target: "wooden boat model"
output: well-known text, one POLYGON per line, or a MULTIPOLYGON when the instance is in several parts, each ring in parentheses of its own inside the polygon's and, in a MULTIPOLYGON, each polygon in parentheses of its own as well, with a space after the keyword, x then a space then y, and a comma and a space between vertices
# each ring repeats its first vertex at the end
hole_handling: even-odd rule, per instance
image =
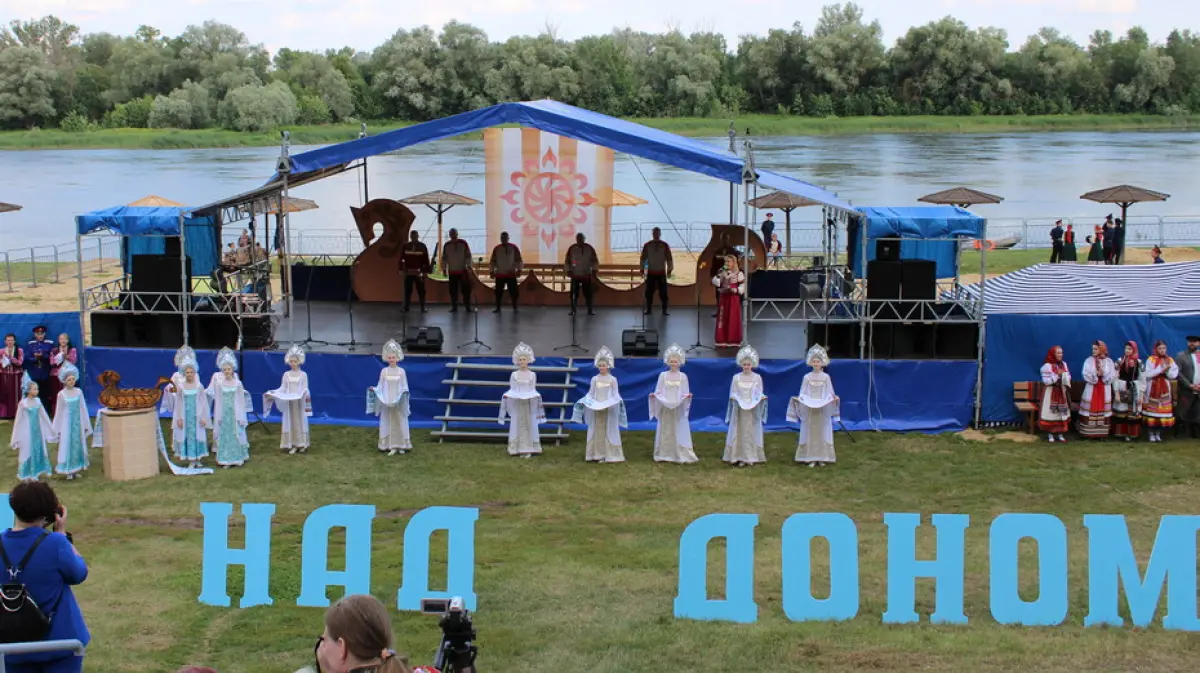
POLYGON ((163 394, 162 386, 172 381, 168 378, 160 376, 155 388, 137 388, 121 389, 117 387, 122 377, 114 371, 108 370, 100 374, 96 380, 103 386, 98 398, 102 406, 115 411, 132 411, 153 408, 160 402, 163 394))

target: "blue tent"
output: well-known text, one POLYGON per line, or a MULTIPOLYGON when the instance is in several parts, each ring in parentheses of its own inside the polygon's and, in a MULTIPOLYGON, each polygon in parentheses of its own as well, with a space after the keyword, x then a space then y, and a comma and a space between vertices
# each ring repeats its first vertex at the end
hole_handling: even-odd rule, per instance
POLYGON ((76 216, 77 232, 81 236, 100 231, 109 231, 123 238, 122 254, 125 272, 131 272, 131 256, 142 254, 162 254, 165 250, 165 237, 179 236, 181 221, 184 227, 186 254, 192 261, 192 274, 198 276, 208 276, 220 263, 220 231, 213 216, 191 216, 190 209, 177 207, 116 206, 76 216))
MULTIPOLYGON (((462 135, 505 124, 515 124, 606 147, 618 151, 733 183, 740 183, 743 179, 744 160, 712 144, 550 100, 505 103, 292 155, 292 180, 302 181, 324 171, 341 167, 362 159, 423 143, 462 135)), ((782 174, 758 170, 758 180, 760 184, 847 211, 857 210, 830 192, 811 184, 782 174)), ((281 179, 277 173, 271 181, 281 179)))
POLYGON ((956 206, 918 206, 897 208, 883 207, 865 207, 859 209, 862 215, 858 220, 858 226, 851 225, 848 245, 852 268, 856 277, 864 277, 860 235, 863 229, 867 230, 866 262, 875 259, 876 240, 901 238, 900 259, 923 259, 936 261, 938 278, 949 278, 955 275, 959 240, 928 240, 954 238, 979 239, 985 235, 986 220, 956 206))

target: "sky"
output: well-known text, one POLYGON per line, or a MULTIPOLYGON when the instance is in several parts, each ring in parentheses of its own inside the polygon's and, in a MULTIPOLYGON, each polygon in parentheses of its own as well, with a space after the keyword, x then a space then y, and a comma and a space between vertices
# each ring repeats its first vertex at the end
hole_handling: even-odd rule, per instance
MULTIPOLYGON (((826 0, 557 0, 133 0, 0 0, 0 23, 52 14, 80 26, 83 32, 132 33, 140 24, 152 25, 168 35, 178 35, 189 25, 213 19, 238 27, 255 43, 262 44, 274 53, 280 46, 313 51, 350 45, 359 51, 371 51, 399 29, 427 25, 437 28, 453 18, 483 28, 494 42, 516 35, 537 34, 549 26, 564 40, 626 27, 657 33, 676 27, 685 32, 716 30, 726 36, 732 50, 741 34, 765 34, 770 28, 786 28, 799 21, 810 33, 826 0)), ((1043 26, 1053 26, 1085 45, 1093 29, 1108 29, 1119 35, 1140 24, 1154 41, 1162 41, 1173 28, 1200 29, 1200 2, 1189 0, 857 0, 869 20, 879 19, 889 46, 909 28, 952 15, 972 27, 995 26, 1006 30, 1013 49, 1043 26)))

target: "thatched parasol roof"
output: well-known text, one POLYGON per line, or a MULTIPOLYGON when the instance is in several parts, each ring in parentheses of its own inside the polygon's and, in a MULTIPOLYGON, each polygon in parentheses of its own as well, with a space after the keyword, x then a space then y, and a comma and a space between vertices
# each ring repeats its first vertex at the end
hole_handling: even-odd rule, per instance
POLYGON ((1129 185, 1119 185, 1083 194, 1080 198, 1100 203, 1128 204, 1157 201, 1166 201, 1171 195, 1129 185))
POLYGON ((8 203, 0 202, 0 213, 11 212, 21 210, 23 206, 8 203))
POLYGON ((597 191, 597 196, 598 204, 602 207, 619 207, 643 205, 649 203, 648 200, 608 187, 604 187, 597 191))
POLYGON ((1002 197, 965 187, 957 187, 927 195, 917 199, 921 202, 942 205, 952 205, 964 207, 982 204, 997 204, 1003 201, 1002 197))
POLYGON ((429 206, 442 205, 452 206, 457 205, 462 205, 467 206, 478 205, 482 202, 472 198, 443 190, 436 190, 426 193, 412 196, 401 200, 401 203, 412 205, 425 205, 429 206))
POLYGON ((775 209, 789 211, 793 208, 823 205, 819 202, 785 192, 779 191, 775 191, 768 194, 753 199, 748 202, 750 206, 756 209, 775 209))
POLYGON ((128 206, 135 207, 183 207, 185 204, 154 195, 150 195, 128 204, 128 206))
MULTIPOLYGON (((285 211, 288 213, 294 213, 317 209, 319 208, 318 204, 312 200, 293 197, 287 197, 284 201, 285 211)), ((271 197, 255 202, 254 207, 255 214, 279 214, 279 201, 278 197, 271 197)))

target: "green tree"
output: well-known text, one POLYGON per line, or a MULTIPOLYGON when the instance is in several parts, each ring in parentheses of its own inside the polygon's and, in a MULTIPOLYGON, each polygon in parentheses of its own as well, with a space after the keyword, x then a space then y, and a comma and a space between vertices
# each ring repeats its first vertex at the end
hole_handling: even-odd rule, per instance
POLYGON ((209 127, 212 117, 212 98, 207 88, 201 84, 188 80, 179 88, 166 95, 156 96, 147 124, 152 128, 165 128, 196 129, 209 127))
POLYGON ((1010 81, 997 75, 1004 63, 1007 43, 1004 31, 992 28, 969 29, 963 22, 946 16, 941 20, 911 29, 897 41, 890 54, 894 83, 898 99, 909 104, 909 109, 915 112, 935 112, 941 114, 976 114, 995 106, 1012 95, 1013 89, 1010 81))
POLYGON ((31 128, 45 124, 53 119, 56 113, 53 102, 53 89, 57 81, 58 75, 41 51, 33 47, 11 45, 0 51, 0 124, 8 128, 31 128))
POLYGON ((240 131, 263 131, 272 130, 295 122, 298 115, 298 106, 296 98, 287 85, 281 82, 274 82, 268 85, 249 84, 231 90, 218 107, 218 113, 222 124, 227 128, 240 131))
POLYGON ((837 4, 824 7, 807 52, 807 63, 819 90, 841 97, 847 97, 855 94, 870 83, 884 64, 885 50, 882 40, 882 28, 877 20, 867 24, 863 21, 863 11, 852 2, 845 5, 837 4))

